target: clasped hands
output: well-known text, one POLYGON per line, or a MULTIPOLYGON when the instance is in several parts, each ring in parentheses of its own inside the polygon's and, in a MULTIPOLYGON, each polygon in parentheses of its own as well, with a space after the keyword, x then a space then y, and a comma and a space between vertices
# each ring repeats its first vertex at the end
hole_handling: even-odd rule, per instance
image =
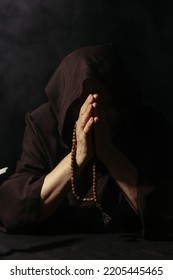
POLYGON ((95 156, 98 159, 104 163, 106 162, 111 154, 111 152, 114 147, 112 140, 108 122, 107 120, 98 94, 90 94, 85 101, 80 110, 76 128, 76 134, 77 144, 76 159, 78 166, 85 166, 85 164, 95 156))

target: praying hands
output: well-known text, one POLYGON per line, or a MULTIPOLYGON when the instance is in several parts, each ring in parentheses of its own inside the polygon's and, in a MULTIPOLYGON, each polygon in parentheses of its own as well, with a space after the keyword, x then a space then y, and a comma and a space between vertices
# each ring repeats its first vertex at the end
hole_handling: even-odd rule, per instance
POLYGON ((120 188, 126 198, 134 210, 137 211, 137 171, 135 167, 119 150, 115 147, 111 138, 111 134, 108 121, 104 112, 104 104, 105 103, 101 104, 98 94, 90 94, 82 106, 80 110, 79 117, 77 122, 76 131, 77 146, 76 159, 79 168, 85 166, 85 164, 95 156, 99 160, 105 165, 113 179, 114 179, 120 188))

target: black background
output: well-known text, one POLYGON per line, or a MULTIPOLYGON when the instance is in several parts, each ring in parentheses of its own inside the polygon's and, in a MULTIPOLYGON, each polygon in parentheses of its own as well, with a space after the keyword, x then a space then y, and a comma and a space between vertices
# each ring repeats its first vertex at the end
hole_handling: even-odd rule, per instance
POLYGON ((171 1, 158 2, 152 1, 100 0, 17 0, 0 0, 0 51, 1 57, 0 70, 0 168, 8 165, 10 174, 14 170, 17 160, 20 156, 23 134, 25 125, 24 120, 25 114, 45 101, 44 87, 63 57, 72 51, 82 46, 113 42, 116 46, 120 55, 126 62, 141 88, 145 103, 153 106, 164 112, 171 121, 173 120, 173 85, 172 81, 173 71, 173 10, 171 1))

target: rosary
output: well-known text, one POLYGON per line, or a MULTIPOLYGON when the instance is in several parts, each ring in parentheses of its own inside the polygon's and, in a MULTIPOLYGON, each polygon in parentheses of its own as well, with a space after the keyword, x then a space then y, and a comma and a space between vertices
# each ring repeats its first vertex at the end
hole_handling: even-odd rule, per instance
POLYGON ((99 202, 98 203, 96 188, 96 164, 93 160, 92 171, 92 188, 93 196, 91 197, 80 197, 78 193, 76 192, 75 187, 75 171, 76 153, 77 146, 76 133, 76 123, 75 123, 73 131, 72 141, 71 158, 71 186, 72 192, 75 198, 78 200, 85 202, 91 202, 91 201, 95 202, 96 207, 101 211, 103 221, 105 225, 108 225, 112 218, 106 213, 103 210, 99 202))

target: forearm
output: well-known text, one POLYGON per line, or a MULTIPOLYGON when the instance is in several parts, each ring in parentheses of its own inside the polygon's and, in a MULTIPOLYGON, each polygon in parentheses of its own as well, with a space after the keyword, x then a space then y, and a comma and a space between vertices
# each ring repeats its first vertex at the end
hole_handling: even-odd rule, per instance
MULTIPOLYGON (((43 220, 50 216, 61 204, 67 195, 71 188, 71 153, 69 153, 49 174, 48 173, 44 180, 40 195, 41 199, 41 203, 39 217, 40 220, 43 220)), ((76 164, 75 173, 77 177, 78 177, 85 166, 87 162, 87 161, 84 163, 81 156, 77 156, 76 159, 76 164)))
POLYGON ((70 166, 71 160, 71 153, 70 153, 45 177, 41 191, 40 195, 41 199, 41 204, 39 216, 40 216, 40 220, 43 220, 51 215, 60 204, 62 203, 70 188, 70 184, 71 170, 70 166))
POLYGON ((126 198, 133 209, 137 212, 137 170, 135 166, 115 147, 113 147, 108 155, 105 159, 104 163, 109 172, 112 177, 116 182, 120 188, 126 198))

